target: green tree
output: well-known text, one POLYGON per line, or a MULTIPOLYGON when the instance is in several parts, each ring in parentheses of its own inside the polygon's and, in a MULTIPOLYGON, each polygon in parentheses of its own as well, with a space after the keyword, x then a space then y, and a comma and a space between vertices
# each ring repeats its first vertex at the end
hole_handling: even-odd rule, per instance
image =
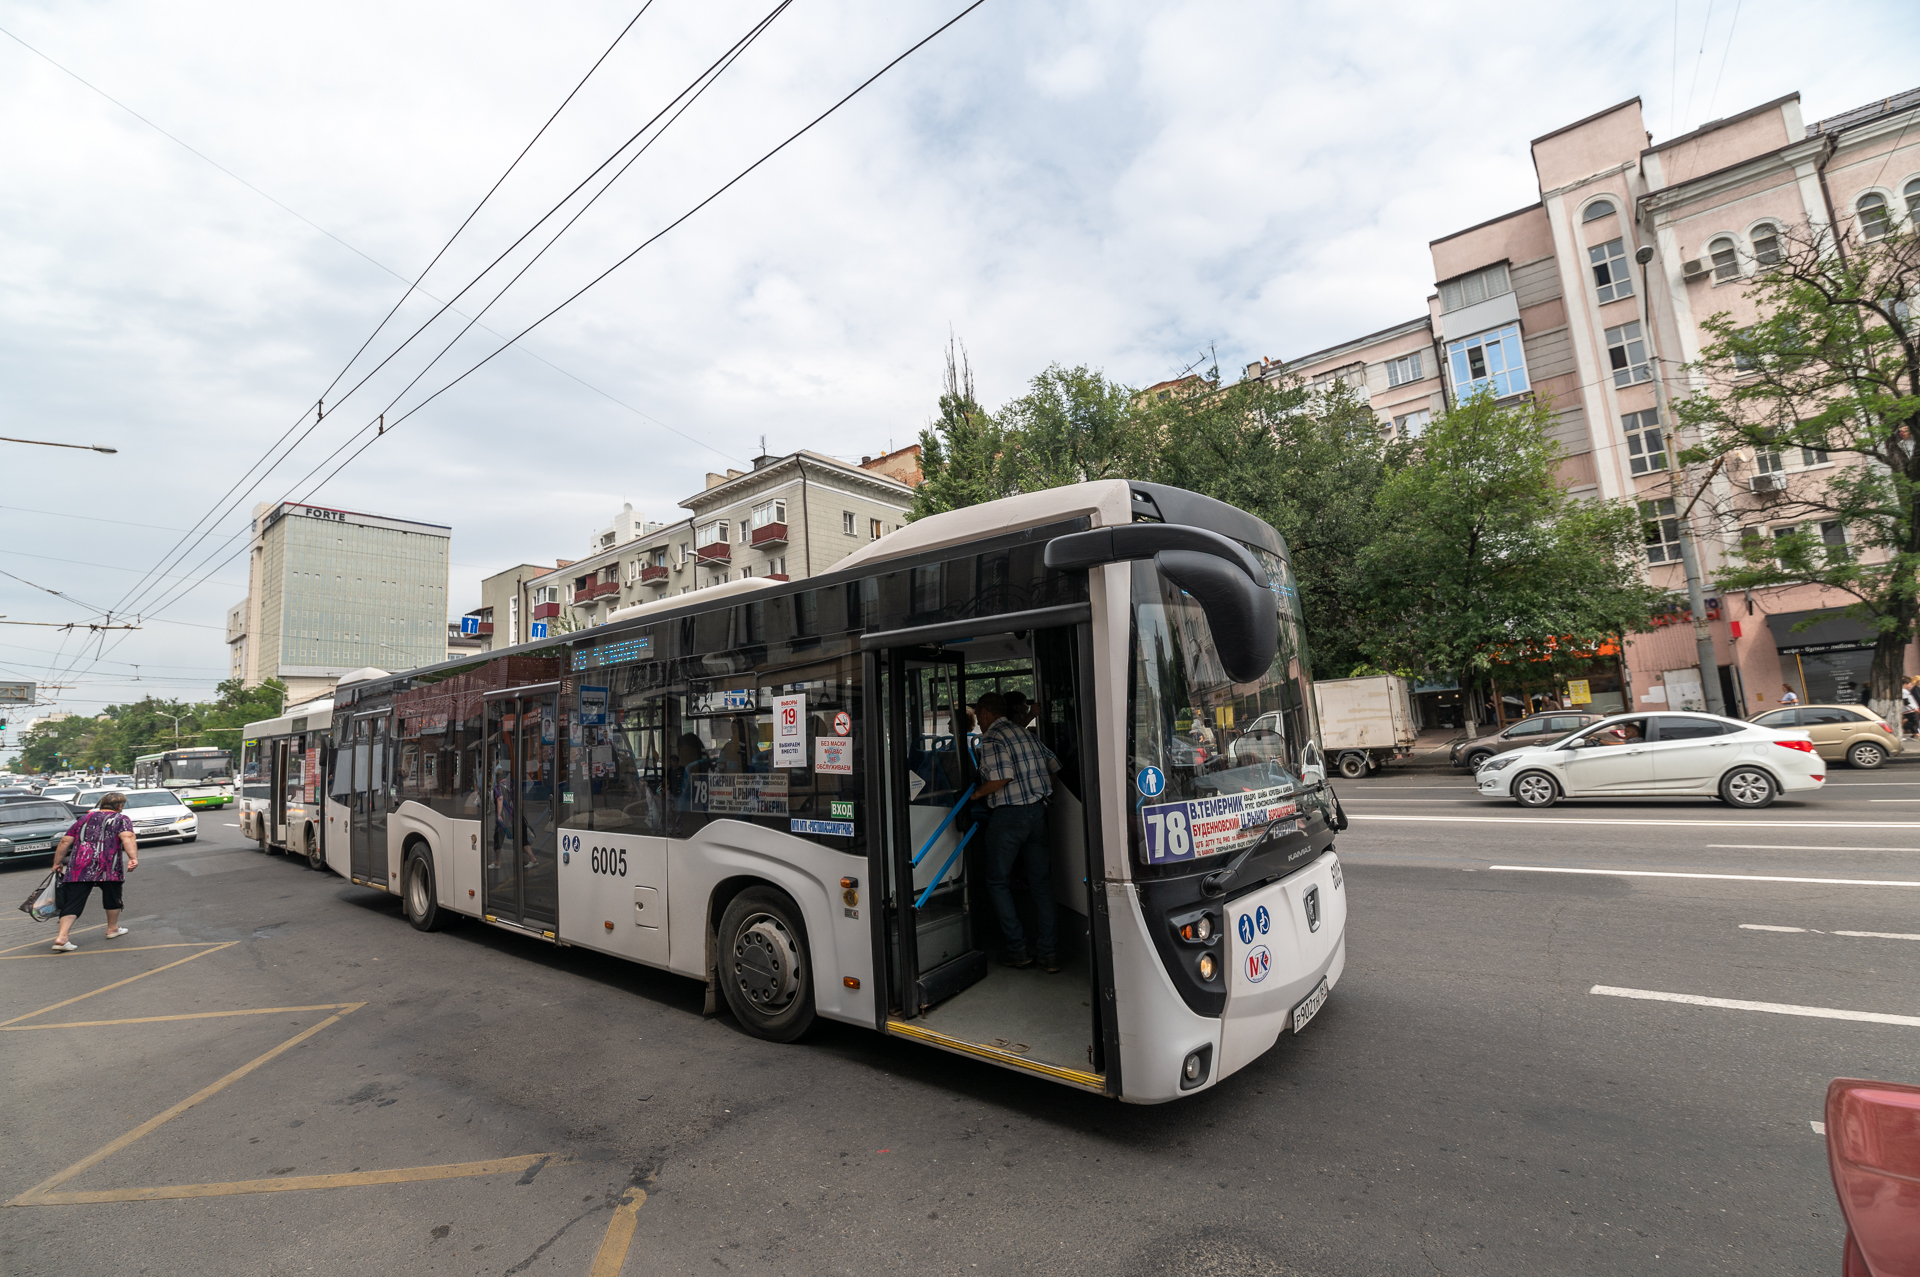
POLYGON ((1738 469, 1747 450, 1818 449, 1841 463, 1832 472, 1797 476, 1759 512, 1769 526, 1796 523, 1806 530, 1774 541, 1763 526, 1749 530, 1743 545, 1744 566, 1726 567, 1718 576, 1722 590, 1803 583, 1825 586, 1851 601, 1829 613, 1846 613, 1877 631, 1869 698, 1876 712, 1897 720, 1904 657, 1920 616, 1920 342, 1910 307, 1920 292, 1920 234, 1895 229, 1873 240, 1803 226, 1779 234, 1779 260, 1763 264, 1748 289, 1761 318, 1742 327, 1723 311, 1702 324, 1714 337, 1691 370, 1702 387, 1680 405, 1679 420, 1700 432, 1701 444, 1687 456, 1738 469), (1847 545, 1827 545, 1821 524, 1839 524, 1847 545))
POLYGON ((977 402, 971 369, 964 346, 950 337, 937 416, 920 434, 923 482, 916 490, 909 518, 915 519, 996 499, 1017 491, 1002 470, 1003 438, 997 423, 977 402))
POLYGON ((1028 492, 1100 479, 1140 477, 1152 468, 1152 435, 1136 405, 1137 392, 1083 365, 1068 369, 1055 363, 1033 378, 1027 393, 1005 404, 996 415, 1005 442, 1000 468, 1013 491, 1028 492))
POLYGON ((1288 545, 1300 591, 1312 666, 1321 677, 1337 677, 1363 660, 1370 619, 1359 559, 1378 533, 1375 499, 1385 479, 1406 463, 1407 445, 1387 437, 1371 407, 1343 382, 1336 381, 1322 392, 1293 383, 1277 387, 1261 381, 1244 381, 1223 390, 1198 393, 1151 405, 1147 411, 1159 453, 1154 473, 1141 476, 1208 495, 1250 512, 1274 525, 1288 545))
POLYGON ((1374 507, 1379 530, 1360 557, 1358 578, 1367 614, 1365 649, 1381 666, 1456 673, 1464 690, 1493 668, 1573 648, 1586 650, 1644 626, 1657 592, 1640 580, 1637 559, 1643 533, 1636 509, 1624 503, 1575 502, 1555 482, 1560 450, 1549 434, 1551 406, 1539 398, 1503 407, 1484 395, 1467 400, 1427 429, 1411 462, 1383 483, 1374 507))

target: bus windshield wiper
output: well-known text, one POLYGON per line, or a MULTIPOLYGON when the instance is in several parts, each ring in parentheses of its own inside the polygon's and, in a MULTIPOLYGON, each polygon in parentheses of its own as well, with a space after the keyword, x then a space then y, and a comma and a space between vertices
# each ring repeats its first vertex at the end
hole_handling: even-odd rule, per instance
POLYGON ((1200 884, 1203 895, 1213 898, 1221 895, 1232 878, 1237 874, 1247 861, 1267 843, 1277 826, 1292 817, 1284 816, 1269 820, 1256 841, 1238 855, 1226 866, 1205 876, 1200 884))

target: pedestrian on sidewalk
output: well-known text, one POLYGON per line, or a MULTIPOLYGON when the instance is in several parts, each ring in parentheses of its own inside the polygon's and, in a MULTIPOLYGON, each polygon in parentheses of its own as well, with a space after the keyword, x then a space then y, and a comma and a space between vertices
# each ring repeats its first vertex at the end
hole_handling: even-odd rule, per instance
POLYGON ((1902 705, 1902 736, 1912 736, 1920 733, 1920 693, 1915 690, 1920 684, 1920 674, 1905 680, 1901 691, 1902 705))
POLYGON ((107 918, 106 939, 118 938, 128 932, 120 923, 125 873, 138 866, 137 838, 130 819, 124 815, 125 793, 115 792, 104 795, 97 808, 78 819, 60 839, 54 853, 54 870, 59 873, 71 854, 71 864, 56 884, 56 903, 59 915, 59 932, 51 948, 57 952, 71 952, 79 947, 68 938, 94 887, 98 884, 107 918))

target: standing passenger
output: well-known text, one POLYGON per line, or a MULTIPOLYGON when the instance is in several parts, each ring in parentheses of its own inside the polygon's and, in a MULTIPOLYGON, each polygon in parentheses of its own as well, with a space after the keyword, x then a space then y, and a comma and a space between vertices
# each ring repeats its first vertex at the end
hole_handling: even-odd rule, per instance
POLYGON ((1057 952, 1055 906, 1051 886, 1051 858, 1046 836, 1046 800, 1052 793, 1051 775, 1060 767, 1054 755, 1042 742, 1007 718, 1007 702, 999 693, 989 692, 981 697, 975 709, 982 728, 979 774, 984 778, 977 791, 991 808, 986 832, 987 886, 1006 949, 1003 965, 1022 969, 1033 964, 1009 884, 1009 874, 1017 862, 1024 867, 1036 912, 1036 940, 1040 964, 1048 973, 1062 970, 1057 952))
POLYGON ((97 808, 78 819, 60 839, 55 850, 53 868, 58 873, 72 848, 71 865, 55 887, 60 929, 52 947, 55 952, 72 952, 79 947, 69 939, 74 923, 80 915, 95 884, 99 885, 107 920, 106 938, 116 938, 128 932, 118 924, 123 906, 124 873, 138 866, 137 838, 130 820, 122 813, 127 798, 123 792, 105 794, 97 808))

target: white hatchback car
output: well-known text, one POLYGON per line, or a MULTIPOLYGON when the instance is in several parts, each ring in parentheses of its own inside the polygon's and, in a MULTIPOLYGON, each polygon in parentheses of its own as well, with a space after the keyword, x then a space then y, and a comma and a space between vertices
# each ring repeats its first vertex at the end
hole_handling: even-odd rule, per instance
POLYGON ((1755 809, 1767 806, 1781 793, 1816 789, 1823 785, 1828 764, 1815 753, 1809 731, 1773 728, 1705 714, 1657 713, 1616 715, 1557 740, 1504 753, 1487 760, 1476 772, 1477 787, 1483 796, 1511 798, 1523 806, 1544 808, 1563 798, 1689 795, 1716 796, 1733 807, 1755 809))

